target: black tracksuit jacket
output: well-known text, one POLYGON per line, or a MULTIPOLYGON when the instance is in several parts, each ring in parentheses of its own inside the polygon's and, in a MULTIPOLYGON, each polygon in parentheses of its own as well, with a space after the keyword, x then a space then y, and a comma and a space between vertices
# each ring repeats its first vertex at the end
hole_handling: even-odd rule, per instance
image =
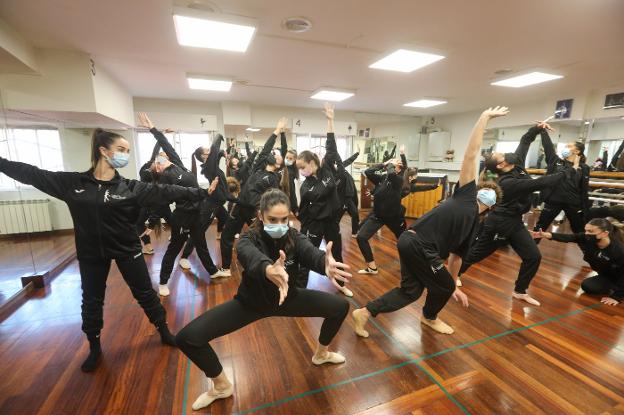
POLYGON ((141 244, 135 228, 141 206, 159 206, 165 203, 192 201, 199 202, 209 195, 203 189, 168 185, 153 185, 122 177, 117 171, 112 181, 100 181, 94 178, 92 170, 84 172, 54 172, 43 170, 31 165, 0 158, 0 172, 22 183, 30 185, 47 194, 63 201, 68 205, 74 224, 77 259, 128 259, 141 254, 141 244))

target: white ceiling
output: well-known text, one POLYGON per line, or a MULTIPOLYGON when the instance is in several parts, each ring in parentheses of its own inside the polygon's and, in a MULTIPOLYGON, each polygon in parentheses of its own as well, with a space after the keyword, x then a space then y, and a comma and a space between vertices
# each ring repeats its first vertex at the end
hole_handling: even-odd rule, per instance
POLYGON ((37 47, 79 50, 92 54, 97 64, 106 69, 135 96, 180 99, 245 101, 253 103, 307 107, 320 105, 309 97, 309 92, 321 86, 332 86, 358 90, 354 97, 337 105, 338 109, 410 115, 451 113, 476 109, 495 104, 510 105, 547 98, 568 98, 575 93, 622 84, 624 80, 624 0, 440 0, 436 1, 394 0, 377 1, 361 0, 219 0, 212 2, 218 11, 252 17, 259 21, 259 30, 246 54, 180 47, 177 43, 171 14, 172 0, 3 0, 0 4, 0 17, 37 47), (402 43, 440 50, 447 58, 426 68, 407 74, 368 69, 368 65, 402 43), (520 71, 536 67, 554 70, 566 75, 564 79, 522 89, 513 89, 489 86, 496 70, 507 68, 520 71), (232 76, 256 86, 235 85, 229 94, 188 90, 185 80, 185 72, 232 76), (283 18, 303 15, 313 21, 313 31, 301 34, 288 33, 279 26, 283 18), (447 98, 449 105, 425 110, 401 107, 405 103, 425 96, 447 98))

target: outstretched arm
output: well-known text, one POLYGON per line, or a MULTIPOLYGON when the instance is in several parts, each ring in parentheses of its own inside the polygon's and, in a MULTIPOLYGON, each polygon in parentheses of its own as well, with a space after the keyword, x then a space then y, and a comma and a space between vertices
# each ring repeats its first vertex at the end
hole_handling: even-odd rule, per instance
POLYGON ((221 134, 217 134, 211 146, 209 155, 207 160, 205 164, 206 168, 203 173, 208 180, 212 180, 217 174, 218 166, 221 155, 220 147, 222 142, 224 138, 221 134))
POLYGON ((161 131, 157 130, 154 125, 149 118, 146 113, 140 111, 139 116, 139 123, 141 127, 148 128, 152 134, 155 138, 162 149, 167 155, 171 163, 184 168, 184 166, 180 157, 177 153, 174 148, 161 131))
POLYGON ((493 108, 489 108, 482 113, 472 130, 464 156, 458 182, 459 187, 476 180, 477 176, 477 160, 480 154, 480 150, 483 139, 484 132, 489 120, 493 118, 507 115, 509 111, 508 111, 507 107, 497 107, 493 108))
POLYGON ((71 186, 73 173, 61 172, 54 172, 40 169, 37 167, 24 163, 12 161, 0 157, 0 172, 23 184, 31 185, 37 189, 53 197, 63 200, 67 191, 66 189, 71 186))
POLYGON ((530 146, 533 142, 542 129, 537 126, 533 126, 521 138, 520 142, 515 152, 518 158, 518 164, 522 167, 524 167, 525 162, 527 154, 529 150, 530 146))

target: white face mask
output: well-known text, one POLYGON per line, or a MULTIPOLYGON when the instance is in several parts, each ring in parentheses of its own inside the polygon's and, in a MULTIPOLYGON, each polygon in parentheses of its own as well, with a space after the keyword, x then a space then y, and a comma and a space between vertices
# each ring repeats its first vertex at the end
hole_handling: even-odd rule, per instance
POLYGON ((292 166, 294 164, 292 160, 286 159, 285 161, 285 165, 288 166, 292 166))

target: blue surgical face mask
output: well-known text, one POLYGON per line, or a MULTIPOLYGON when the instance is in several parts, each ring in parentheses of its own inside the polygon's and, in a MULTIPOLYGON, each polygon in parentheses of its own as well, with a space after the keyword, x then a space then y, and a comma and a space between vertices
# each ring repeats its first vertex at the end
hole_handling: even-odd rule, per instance
POLYGON ((567 159, 571 154, 571 150, 567 147, 563 149, 561 153, 562 158, 567 159))
POLYGON ((496 193, 493 189, 487 188, 483 188, 478 191, 477 196, 477 200, 489 208, 490 208, 496 204, 496 193))
POLYGON ((291 166, 293 165, 293 161, 288 159, 285 159, 284 164, 285 162, 286 166, 291 166))
POLYGON ((114 151, 113 157, 106 157, 106 159, 111 166, 116 169, 126 167, 129 161, 129 153, 115 152, 114 151))
POLYGON ((168 160, 169 162, 168 158, 164 157, 165 156, 158 155, 156 158, 156 163, 161 164, 165 164, 168 160))
POLYGON ((287 231, 288 233, 289 228, 288 224, 268 224, 264 223, 263 226, 264 230, 268 235, 274 239, 279 239, 286 235, 287 231))

